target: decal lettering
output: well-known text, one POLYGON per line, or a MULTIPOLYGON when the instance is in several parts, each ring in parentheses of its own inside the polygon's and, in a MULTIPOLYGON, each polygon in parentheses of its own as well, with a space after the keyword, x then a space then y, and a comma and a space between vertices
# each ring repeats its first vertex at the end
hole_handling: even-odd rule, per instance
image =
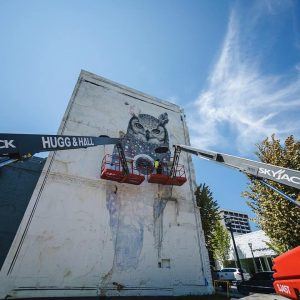
POLYGON ((16 148, 14 144, 13 145, 14 140, 0 140, 0 149, 7 148, 16 148))
POLYGON ((65 145, 63 137, 58 137, 57 139, 57 143, 59 147, 64 147, 65 145))
POLYGON ((259 169, 259 173, 262 174, 266 175, 270 177, 272 177, 278 180, 283 180, 294 183, 295 184, 300 184, 300 178, 295 176, 289 176, 286 172, 285 170, 281 169, 277 171, 275 171, 260 167, 259 169))
POLYGON ((79 146, 83 146, 83 138, 78 138, 78 144, 79 146))
POLYGON ((290 179, 288 175, 287 174, 283 174, 281 178, 283 180, 291 181, 290 180, 290 179))
POLYGON ((49 137, 42 137, 42 142, 44 150, 46 148, 51 148, 49 137))
POLYGON ((71 147, 84 147, 93 146, 95 145, 92 139, 93 138, 78 137, 74 137, 73 136, 72 141, 70 137, 65 137, 59 136, 61 137, 46 137, 42 136, 42 145, 44 149, 66 148, 71 147))
POLYGON ((290 177, 290 182, 297 184, 300 184, 300 178, 298 177, 297 177, 293 176, 295 177, 290 177))
POLYGON ((72 146, 71 145, 71 141, 69 137, 67 137, 63 140, 65 141, 65 145, 68 147, 72 146))
POLYGON ((291 293, 289 287, 289 286, 281 284, 277 284, 278 290, 283 293, 288 294, 290 295, 291 293))
POLYGON ((73 137, 72 142, 74 147, 77 147, 78 145, 77 141, 75 137, 73 137))

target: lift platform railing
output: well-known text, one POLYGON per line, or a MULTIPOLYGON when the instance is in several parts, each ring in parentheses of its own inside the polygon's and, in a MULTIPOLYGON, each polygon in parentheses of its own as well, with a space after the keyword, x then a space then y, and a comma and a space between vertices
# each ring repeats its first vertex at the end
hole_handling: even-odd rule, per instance
POLYGON ((177 163, 175 168, 173 163, 171 167, 168 162, 163 162, 160 164, 160 168, 157 169, 152 172, 149 172, 147 178, 149 183, 153 183, 167 185, 173 185, 180 186, 184 184, 187 180, 184 166, 177 163))
POLYGON ((176 169, 173 169, 173 175, 171 178, 171 168, 167 162, 161 162, 159 170, 147 167, 140 166, 137 168, 133 159, 126 159, 126 162, 128 173, 124 171, 123 165, 118 155, 106 154, 102 160, 101 169, 101 178, 104 179, 114 181, 121 183, 128 183, 137 185, 143 182, 147 178, 148 183, 153 183, 167 185, 183 185, 186 181, 186 176, 185 169, 183 165, 177 165, 176 169))
POLYGON ((107 154, 103 157, 101 165, 101 173, 106 169, 111 169, 117 171, 123 171, 123 169, 120 161, 118 157, 118 156, 107 154))
POLYGON ((186 179, 186 174, 184 165, 178 164, 176 169, 174 171, 174 177, 185 177, 186 179))
POLYGON ((140 170, 135 167, 133 161, 126 160, 127 166, 127 170, 125 171, 122 164, 119 156, 115 155, 106 154, 102 160, 101 169, 101 178, 104 179, 114 181, 121 183, 127 183, 137 185, 141 184, 145 179, 145 177, 140 170))
MULTIPOLYGON (((123 170, 122 164, 119 156, 117 155, 106 154, 103 158, 101 166, 101 172, 104 168, 109 169, 110 169, 122 172, 123 170)), ((140 166, 138 170, 134 165, 134 160, 130 159, 127 158, 126 161, 129 173, 132 174, 143 175, 143 167, 140 166)), ((144 166, 144 170, 147 170, 146 166, 145 168, 144 166)))
MULTIPOLYGON (((161 162, 160 165, 160 171, 154 168, 147 168, 147 176, 149 176, 152 174, 162 174, 166 175, 170 177, 172 176, 172 164, 171 166, 169 162, 161 162)), ((180 164, 177 164, 176 169, 174 169, 173 174, 174 177, 186 177, 186 174, 184 165, 180 164)), ((173 158, 171 156, 171 162, 173 158)))

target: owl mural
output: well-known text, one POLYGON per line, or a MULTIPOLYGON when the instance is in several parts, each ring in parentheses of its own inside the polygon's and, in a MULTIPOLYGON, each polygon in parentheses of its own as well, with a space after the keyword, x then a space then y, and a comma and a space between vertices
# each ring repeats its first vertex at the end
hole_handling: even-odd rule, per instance
MULTIPOLYGON (((165 125, 169 122, 167 113, 163 113, 157 118, 147 114, 143 114, 133 115, 129 122, 127 131, 122 140, 122 144, 124 151, 127 160, 132 160, 135 168, 143 174, 147 174, 147 172, 153 172, 154 160, 158 159, 163 162, 167 162, 170 161, 170 151, 163 153, 156 153, 155 149, 160 146, 164 145, 169 147, 169 139, 168 132, 165 125)), ((114 149, 114 155, 118 155, 117 149, 114 149)))
MULTIPOLYGON (((106 205, 110 215, 110 225, 115 247, 114 265, 118 270, 122 271, 137 267, 143 245, 145 208, 142 201, 131 201, 126 205, 122 205, 117 187, 111 189, 107 189, 106 200, 106 205)), ((154 160, 159 159, 166 162, 170 161, 170 152, 158 154, 154 150, 161 145, 169 146, 169 138, 166 126, 168 122, 168 117, 167 113, 163 113, 157 118, 147 114, 143 114, 133 115, 129 122, 126 134, 122 138, 122 146, 128 163, 132 162, 137 170, 143 174, 153 170, 154 166, 154 160)), ((165 203, 164 201, 161 205, 160 201, 155 200, 153 206, 154 223, 157 224, 156 220, 163 210, 165 203)), ((118 150, 115 146, 113 153, 113 161, 118 162, 118 150)), ((155 229, 155 233, 160 231, 155 229)))

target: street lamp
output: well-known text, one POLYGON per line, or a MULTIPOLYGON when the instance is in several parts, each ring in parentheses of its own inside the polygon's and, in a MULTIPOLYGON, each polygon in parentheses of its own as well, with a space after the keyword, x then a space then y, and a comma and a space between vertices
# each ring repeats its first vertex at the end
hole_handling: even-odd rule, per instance
POLYGON ((258 272, 255 260, 252 248, 252 243, 248 243, 249 247, 251 251, 253 262, 254 267, 255 271, 256 274, 258 272))
POLYGON ((238 253, 235 241, 231 222, 232 222, 231 218, 224 218, 226 224, 228 224, 232 239, 234 247, 236 257, 237 261, 238 268, 242 271, 241 272, 242 281, 244 281, 244 277, 243 270, 241 266, 241 264, 238 253))

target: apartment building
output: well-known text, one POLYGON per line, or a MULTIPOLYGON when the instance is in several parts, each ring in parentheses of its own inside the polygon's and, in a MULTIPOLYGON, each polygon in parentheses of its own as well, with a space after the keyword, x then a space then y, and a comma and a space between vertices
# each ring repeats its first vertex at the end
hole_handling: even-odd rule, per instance
POLYGON ((251 231, 250 225, 249 222, 249 218, 247 214, 236 211, 230 210, 221 209, 220 211, 221 219, 222 217, 222 222, 227 228, 229 231, 229 227, 228 222, 225 222, 226 218, 228 221, 230 218, 233 233, 237 235, 242 234, 250 233, 251 231))

